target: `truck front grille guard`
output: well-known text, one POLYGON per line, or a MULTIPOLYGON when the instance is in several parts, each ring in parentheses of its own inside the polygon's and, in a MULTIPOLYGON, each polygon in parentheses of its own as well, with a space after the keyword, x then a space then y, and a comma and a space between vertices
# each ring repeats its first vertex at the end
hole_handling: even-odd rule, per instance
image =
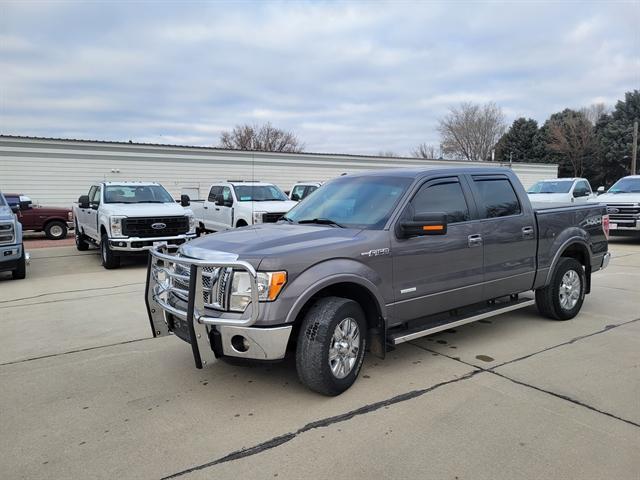
POLYGON ((146 289, 146 304, 154 338, 169 335, 169 315, 185 320, 189 331, 194 358, 197 369, 215 361, 215 356, 209 343, 209 333, 206 325, 244 326, 252 326, 257 320, 259 312, 259 296, 256 271, 249 263, 242 261, 228 261, 218 262, 211 260, 200 260, 177 256, 177 247, 164 243, 150 249, 149 254, 146 289), (251 290, 251 301, 243 314, 237 314, 237 318, 225 318, 208 316, 205 307, 205 298, 212 298, 216 293, 216 284, 222 276, 219 271, 243 270, 248 273, 251 290), (186 311, 170 303, 171 294, 187 299, 186 311), (189 276, 179 273, 186 268, 189 272, 189 276), (209 294, 205 295, 204 288, 209 289, 209 294), (188 285, 188 290, 181 288, 188 285))

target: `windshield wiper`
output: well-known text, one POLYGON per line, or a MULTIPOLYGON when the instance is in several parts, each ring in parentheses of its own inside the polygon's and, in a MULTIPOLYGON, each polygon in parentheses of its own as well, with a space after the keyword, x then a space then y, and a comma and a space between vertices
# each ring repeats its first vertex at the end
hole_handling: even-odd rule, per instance
POLYGON ((328 225, 335 226, 341 228, 345 228, 344 226, 330 219, 326 218, 315 218, 313 219, 306 219, 300 220, 299 219, 298 224, 315 224, 328 225))
POLYGON ((294 224, 295 222, 291 219, 285 216, 283 216, 279 218, 281 219, 279 220, 283 220, 289 223, 294 224))
POLYGON ((164 203, 166 202, 160 201, 144 200, 146 201, 129 202, 127 203, 164 203))

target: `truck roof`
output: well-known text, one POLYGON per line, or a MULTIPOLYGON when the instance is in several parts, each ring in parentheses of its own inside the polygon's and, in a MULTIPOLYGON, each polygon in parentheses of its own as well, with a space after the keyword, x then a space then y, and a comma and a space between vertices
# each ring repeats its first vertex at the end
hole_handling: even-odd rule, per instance
POLYGON ((105 181, 101 182, 98 182, 105 185, 106 186, 120 186, 129 185, 142 186, 161 185, 157 182, 153 182, 133 181, 105 181))
POLYGON ((262 186, 272 186, 275 184, 268 182, 255 181, 243 180, 226 180, 214 182, 210 185, 241 185, 262 186))
POLYGON ((456 167, 427 166, 423 167, 398 168, 379 170, 369 170, 347 174, 351 177, 362 176, 376 176, 399 177, 409 177, 413 178, 436 172, 441 173, 454 175, 458 174, 497 174, 514 173, 510 168, 502 167, 456 167))

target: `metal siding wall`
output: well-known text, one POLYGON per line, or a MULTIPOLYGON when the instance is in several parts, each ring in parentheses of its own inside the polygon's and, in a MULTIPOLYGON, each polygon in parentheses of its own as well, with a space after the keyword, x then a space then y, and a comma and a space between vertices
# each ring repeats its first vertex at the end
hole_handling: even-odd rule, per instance
MULTIPOLYGON (((25 193, 41 204, 67 206, 87 191, 92 182, 104 180, 143 180, 160 182, 177 198, 184 188, 199 188, 201 199, 206 195, 209 184, 217 180, 236 179, 256 179, 277 184, 284 190, 289 190, 294 183, 301 180, 326 180, 344 173, 373 169, 424 166, 488 165, 482 163, 419 160, 409 158, 357 157, 340 155, 288 154, 237 152, 183 147, 116 144, 0 137, 0 189, 5 192, 25 193)), ((558 166, 543 164, 513 164, 513 169, 526 187, 543 178, 556 178, 558 166)))

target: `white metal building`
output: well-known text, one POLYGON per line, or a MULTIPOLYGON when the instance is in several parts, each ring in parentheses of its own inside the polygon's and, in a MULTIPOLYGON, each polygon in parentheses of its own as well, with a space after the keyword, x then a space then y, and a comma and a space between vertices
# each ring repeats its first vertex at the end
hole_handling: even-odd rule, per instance
MULTIPOLYGON (((6 136, 0 135, 0 191, 28 194, 39 204, 68 206, 87 191, 92 182, 103 180, 139 180, 161 182, 175 198, 181 193, 187 193, 193 198, 203 198, 210 183, 220 180, 258 180, 275 183, 286 191, 296 182, 303 180, 326 180, 344 173, 366 170, 409 166, 497 165, 489 162, 463 162, 350 155, 305 153, 301 154, 239 151, 202 147, 147 144, 6 136)), ((538 180, 557 177, 557 165, 513 163, 513 169, 526 187, 538 180)))

